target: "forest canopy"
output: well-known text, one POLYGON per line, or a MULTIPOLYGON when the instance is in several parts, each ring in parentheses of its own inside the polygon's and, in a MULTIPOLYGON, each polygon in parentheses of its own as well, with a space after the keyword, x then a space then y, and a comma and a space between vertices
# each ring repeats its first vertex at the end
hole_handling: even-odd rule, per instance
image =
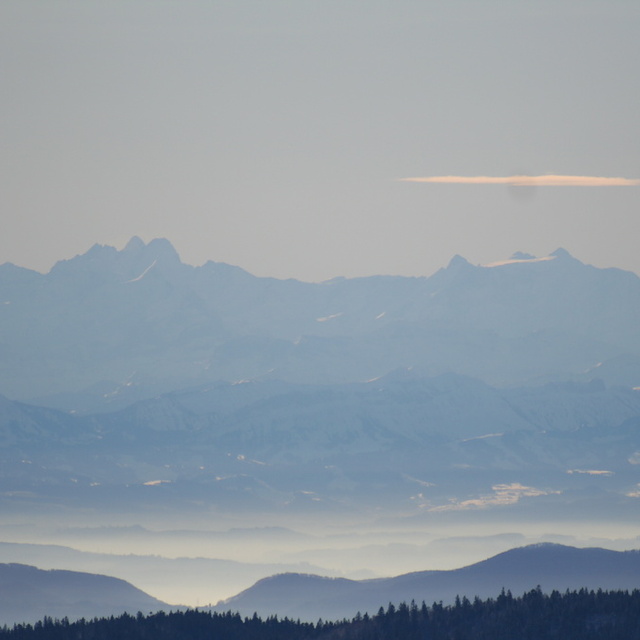
POLYGON ((215 613, 207 611, 193 610, 132 615, 77 621, 45 619, 35 624, 21 624, 0 629, 0 640, 165 640, 301 640, 467 640, 640 640, 640 590, 607 592, 587 590, 545 593, 538 587, 518 598, 503 590, 498 597, 485 600, 457 598, 454 605, 403 603, 382 608, 373 616, 357 614, 352 620, 304 622, 273 616, 263 619, 255 615, 243 618, 237 612, 215 613))

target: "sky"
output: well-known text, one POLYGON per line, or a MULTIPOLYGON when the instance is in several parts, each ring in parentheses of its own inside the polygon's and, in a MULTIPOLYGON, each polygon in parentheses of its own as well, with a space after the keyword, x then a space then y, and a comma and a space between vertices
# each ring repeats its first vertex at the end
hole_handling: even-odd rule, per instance
POLYGON ((0 5, 0 212, 0 260, 46 272, 56 261, 84 252, 95 243, 123 247, 130 237, 168 237, 186 263, 197 264, 212 260, 238 265, 257 275, 316 281, 375 274, 430 275, 458 253, 477 265, 497 261, 520 251, 543 257, 562 246, 584 262, 640 272, 640 81, 640 4, 635 0, 466 0, 228 0, 4 0, 0 5), (627 179, 628 183, 593 184, 564 178, 549 185, 548 175, 627 179), (529 177, 522 184, 511 177, 529 177))

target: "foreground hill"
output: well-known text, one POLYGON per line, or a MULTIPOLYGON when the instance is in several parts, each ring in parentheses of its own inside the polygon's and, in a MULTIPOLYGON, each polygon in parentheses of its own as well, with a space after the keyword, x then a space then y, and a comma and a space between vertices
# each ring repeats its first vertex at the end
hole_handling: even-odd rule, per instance
POLYGON ((169 609, 168 605, 148 595, 125 581, 106 576, 72 571, 54 570, 44 571, 32 566, 19 564, 0 564, 0 623, 9 625, 22 622, 34 622, 44 617, 73 619, 115 615, 125 612, 135 613, 141 611, 146 613, 163 609, 169 609))
POLYGON ((306 620, 351 618, 358 612, 371 614, 387 604, 416 601, 453 603, 457 596, 473 599, 477 596, 485 598, 499 593, 503 588, 519 595, 539 586, 546 593, 556 590, 563 592, 568 589, 624 589, 631 590, 640 588, 640 551, 619 552, 596 548, 582 549, 551 544, 542 544, 510 550, 484 561, 459 569, 447 571, 422 571, 389 578, 357 581, 298 574, 283 574, 262 580, 247 590, 217 605, 217 611, 232 610, 248 616, 255 611, 264 617, 275 614, 306 620))
POLYGON ((117 618, 70 623, 63 621, 0 630, 0 638, 28 640, 109 640, 113 637, 145 640, 149 638, 180 638, 184 640, 204 640, 210 638, 223 638, 227 640, 358 640, 368 639, 377 640, 448 640, 455 638, 470 640, 496 640, 511 638, 542 640, 635 640, 640 637, 640 593, 589 591, 544 594, 535 588, 517 599, 504 592, 494 599, 470 601, 463 599, 454 606, 405 604, 383 608, 374 616, 359 616, 349 621, 308 623, 273 617, 264 620, 255 615, 244 619, 236 613, 214 614, 198 611, 162 613, 146 616, 123 615, 117 618))
POLYGON ((122 250, 96 245, 85 254, 57 264, 45 275, 7 264, 0 266, 0 392, 14 399, 45 398, 59 408, 93 411, 103 406, 121 407, 133 400, 205 382, 269 376, 281 380, 316 383, 363 381, 402 367, 417 367, 430 376, 452 371, 500 385, 575 378, 595 368, 617 383, 640 387, 640 278, 629 272, 588 267, 562 250, 541 259, 521 255, 493 266, 474 266, 458 256, 431 277, 415 278, 380 276, 313 283, 255 277, 239 268, 212 262, 197 268, 182 263, 168 240, 155 240, 146 245, 136 237, 122 250))

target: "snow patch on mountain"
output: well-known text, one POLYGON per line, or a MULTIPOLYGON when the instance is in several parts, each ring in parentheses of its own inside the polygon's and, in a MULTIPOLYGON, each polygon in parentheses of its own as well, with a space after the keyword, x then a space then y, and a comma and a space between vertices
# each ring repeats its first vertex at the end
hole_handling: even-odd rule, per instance
POLYGON ((518 502, 523 498, 528 497, 536 497, 554 494, 560 494, 560 491, 539 489, 534 487, 526 486, 516 482, 508 484, 499 484, 492 486, 493 493, 479 496, 480 497, 464 500, 452 499, 450 504, 431 507, 427 510, 437 512, 448 511, 456 511, 472 509, 480 509, 492 506, 501 506, 512 505, 518 502))
POLYGON ((157 264, 157 259, 156 259, 146 268, 144 270, 140 275, 130 280, 127 280, 126 283, 131 283, 136 282, 142 280, 147 273, 157 264))
POLYGON ((316 322, 326 322, 333 319, 343 316, 344 314, 343 312, 339 312, 327 316, 316 318, 316 322))
POLYGON ((545 257, 537 258, 533 258, 511 259, 489 263, 484 265, 480 265, 481 267, 486 268, 491 268, 503 266, 512 264, 525 263, 534 263, 545 262, 556 259, 556 256, 547 256, 545 257))

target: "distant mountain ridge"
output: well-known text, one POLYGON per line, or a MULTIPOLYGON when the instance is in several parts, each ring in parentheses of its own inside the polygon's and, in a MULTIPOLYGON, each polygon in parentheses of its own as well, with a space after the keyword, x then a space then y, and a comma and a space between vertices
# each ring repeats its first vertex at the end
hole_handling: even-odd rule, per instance
POLYGON ((617 552, 598 548, 581 549, 546 543, 513 549, 473 565, 449 571, 420 571, 391 578, 357 581, 298 574, 283 574, 262 580, 243 592, 217 605, 216 611, 237 610, 243 615, 251 615, 255 610, 261 617, 276 614, 305 620, 353 618, 357 612, 373 614, 390 603, 396 604, 424 601, 428 604, 441 601, 450 605, 457 596, 465 596, 471 600, 476 596, 482 598, 495 597, 503 590, 510 590, 515 597, 539 586, 545 593, 578 589, 629 590, 640 588, 640 551, 617 552))
POLYGON ((627 519, 638 494, 636 471, 640 456, 640 320, 640 278, 630 272, 586 266, 561 249, 541 259, 521 254, 495 265, 474 266, 459 256, 429 278, 379 276, 314 283, 258 278, 237 267, 210 262, 198 268, 183 264, 169 241, 132 239, 123 250, 98 245, 42 274, 5 264, 0 271, 0 506, 111 503, 133 508, 208 504, 224 510, 366 512, 387 508, 404 513, 452 512, 459 509, 518 508, 518 503, 589 511, 580 491, 627 519))
MULTIPOLYGON (((617 552, 599 548, 578 548, 555 544, 544 543, 512 549, 482 561, 458 569, 418 571, 389 578, 358 580, 322 577, 310 574, 285 573, 262 579, 246 590, 216 605, 215 611, 232 611, 250 617, 256 612, 263 617, 274 615, 312 621, 351 618, 358 612, 373 614, 389 604, 432 602, 453 603, 457 596, 470 599, 496 597, 504 590, 517 596, 539 587, 544 592, 586 589, 631 590, 640 588, 640 551, 617 552)), ((66 570, 41 570, 32 565, 0 564, 0 624, 34 622, 45 617, 70 619, 104 617, 124 613, 146 613, 179 608, 151 597, 123 580, 107 576, 66 570)))
POLYGON ((519 501, 544 505, 571 500, 572 491, 597 489, 610 495, 609 507, 629 514, 637 489, 636 469, 640 459, 640 392, 622 388, 608 388, 602 383, 556 383, 534 388, 496 389, 472 378, 451 374, 428 379, 406 370, 366 383, 334 385, 300 385, 275 381, 215 384, 171 393, 110 413, 75 415, 0 398, 0 504, 20 504, 22 500, 92 505, 98 499, 134 505, 171 503, 182 508, 196 499, 230 510, 317 509, 441 511, 517 505, 519 501))
POLYGON ((23 622, 35 622, 47 616, 60 619, 66 617, 72 620, 84 617, 89 619, 94 617, 116 615, 126 612, 135 614, 139 611, 146 613, 162 609, 168 610, 170 606, 148 595, 125 581, 106 576, 72 571, 58 570, 45 571, 32 566, 21 564, 0 564, 0 624, 10 625, 23 622))
MULTIPOLYGON (((212 539, 220 544, 217 549, 231 540, 235 545, 239 539, 248 538, 260 544, 262 538, 277 535, 295 539, 295 533, 266 531, 237 530, 216 534, 206 532, 192 533, 183 548, 189 548, 189 557, 169 558, 153 553, 147 547, 144 554, 127 553, 123 554, 87 552, 60 545, 0 542, 0 584, 4 567, 13 566, 36 565, 39 570, 24 570, 26 576, 23 580, 17 571, 12 574, 6 568, 6 575, 16 577, 16 581, 23 585, 32 584, 41 592, 46 587, 59 583, 55 581, 71 572, 81 572, 90 587, 85 595, 89 599, 94 599, 91 592, 93 575, 119 576, 119 584, 124 580, 165 603, 175 606, 190 603, 211 603, 247 587, 264 576, 285 571, 304 571, 331 575, 331 571, 319 565, 305 562, 273 562, 269 564, 218 559, 194 555, 194 540, 201 549, 212 539), (67 573, 59 572, 63 567, 67 573)), ((83 545, 97 535, 108 537, 114 533, 123 540, 138 541, 143 548, 155 536, 147 530, 134 527, 119 531, 78 529, 73 542, 83 545)), ((124 610, 130 611, 137 601, 129 593, 124 610)), ((164 539, 178 539, 180 532, 164 533, 164 539)), ((34 600, 23 594, 26 608, 34 600)), ((95 592, 103 584, 95 577, 95 592)), ((67 583, 60 579, 60 588, 64 593, 67 583)), ((143 613, 160 608, 144 606, 143 613)), ((38 605, 38 611, 43 612, 43 603, 38 605)), ((6 618, 0 615, 0 627, 6 618)), ((109 604, 108 596, 102 604, 109 604)), ((72 603, 71 594, 67 600, 72 603)), ((72 615, 70 611, 63 615, 72 615)))
POLYGON ((75 392, 97 385, 146 387, 148 395, 221 379, 234 380, 268 376, 282 380, 330 383, 368 380, 398 368, 414 366, 431 375, 453 371, 496 384, 527 384, 533 381, 572 379, 601 364, 623 357, 636 359, 631 370, 627 361, 624 376, 630 386, 640 386, 640 336, 637 328, 640 315, 640 278, 629 272, 587 266, 560 249, 544 260, 521 256, 490 267, 474 266, 458 256, 431 277, 416 278, 380 276, 313 283, 255 277, 237 267, 211 262, 197 268, 182 263, 169 241, 159 238, 146 244, 134 237, 122 251, 97 244, 84 254, 58 263, 45 275, 7 264, 0 266, 0 394, 23 399, 75 392))

